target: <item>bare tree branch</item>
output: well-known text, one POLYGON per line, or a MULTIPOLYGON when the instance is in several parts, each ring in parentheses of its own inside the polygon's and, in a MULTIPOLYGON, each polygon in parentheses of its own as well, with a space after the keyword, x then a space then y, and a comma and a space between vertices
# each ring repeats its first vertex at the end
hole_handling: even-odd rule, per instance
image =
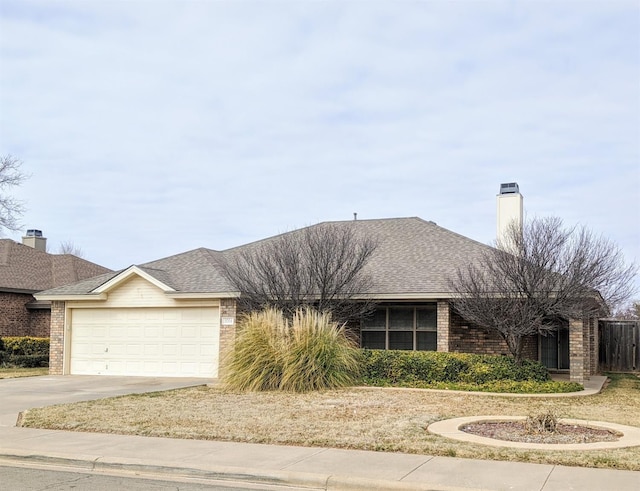
POLYGON ((59 254, 70 254, 80 258, 84 258, 84 253, 82 249, 71 241, 64 241, 60 243, 58 251, 59 254))
POLYGON ((6 193, 11 188, 20 185, 27 177, 21 170, 22 162, 18 159, 10 155, 0 157, 0 230, 3 228, 13 231, 20 229, 20 225, 18 222, 19 217, 24 213, 24 204, 6 193))
POLYGON ((299 307, 310 304, 322 311, 329 311, 337 321, 347 321, 371 310, 372 304, 367 301, 354 301, 355 295, 360 297, 368 291, 371 279, 363 273, 363 268, 375 250, 377 245, 373 239, 360 235, 348 224, 322 224, 286 234, 228 254, 221 267, 226 277, 242 294, 240 301, 242 307, 249 310, 273 306, 291 314, 299 307))
POLYGON ((494 329, 503 337, 516 360, 520 361, 524 338, 529 335, 545 334, 556 327, 558 319, 580 318, 606 313, 630 298, 634 292, 633 280, 639 269, 634 264, 626 265, 621 250, 609 240, 596 236, 583 227, 566 228, 559 218, 532 219, 521 229, 514 224, 509 230, 505 241, 496 248, 487 250, 480 262, 460 269, 450 283, 457 296, 453 306, 465 319, 487 329, 494 329))
POLYGON ((635 300, 616 311, 614 318, 618 319, 629 320, 640 320, 640 300, 635 300))

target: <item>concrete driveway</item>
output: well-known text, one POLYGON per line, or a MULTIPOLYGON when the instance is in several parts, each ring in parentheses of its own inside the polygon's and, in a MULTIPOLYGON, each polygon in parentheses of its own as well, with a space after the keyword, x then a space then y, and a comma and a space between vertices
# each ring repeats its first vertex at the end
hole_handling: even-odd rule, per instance
POLYGON ((0 379, 0 426, 15 426, 18 413, 26 409, 64 403, 92 400, 120 395, 160 391, 199 385, 210 382, 210 379, 196 378, 129 377, 67 375, 63 376, 47 376, 0 379))

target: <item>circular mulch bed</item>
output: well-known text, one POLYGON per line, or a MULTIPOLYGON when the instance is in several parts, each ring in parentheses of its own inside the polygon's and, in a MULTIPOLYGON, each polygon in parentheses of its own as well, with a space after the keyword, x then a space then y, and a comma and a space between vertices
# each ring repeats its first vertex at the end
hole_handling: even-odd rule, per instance
POLYGON ((459 428, 463 432, 494 439, 515 442, 553 444, 573 444, 617 441, 623 435, 615 430, 570 424, 558 424, 555 432, 528 432, 523 421, 486 421, 484 422, 476 422, 464 425, 459 428))
POLYGON ((598 450, 640 446, 640 428, 613 423, 572 419, 559 419, 560 431, 550 434, 530 434, 524 431, 524 424, 527 418, 522 416, 480 416, 462 417, 439 421, 428 425, 428 432, 456 440, 473 443, 501 447, 547 450, 598 450))

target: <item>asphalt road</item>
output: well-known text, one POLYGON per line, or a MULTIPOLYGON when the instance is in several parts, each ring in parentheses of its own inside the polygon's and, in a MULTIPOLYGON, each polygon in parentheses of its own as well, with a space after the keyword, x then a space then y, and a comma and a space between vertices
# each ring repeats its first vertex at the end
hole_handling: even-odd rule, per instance
MULTIPOLYGON (((11 466, 7 465, 0 465, 0 489, 10 491, 112 491, 116 490, 139 491, 197 491, 206 490, 229 491, 280 491, 285 489, 279 486, 238 484, 215 482, 204 482, 198 479, 188 480, 184 478, 177 480, 167 480, 162 477, 145 477, 121 474, 117 475, 92 472, 80 472, 73 470, 65 470, 40 466, 22 465, 11 466)), ((296 488, 287 487, 286 491, 296 491, 296 488)))

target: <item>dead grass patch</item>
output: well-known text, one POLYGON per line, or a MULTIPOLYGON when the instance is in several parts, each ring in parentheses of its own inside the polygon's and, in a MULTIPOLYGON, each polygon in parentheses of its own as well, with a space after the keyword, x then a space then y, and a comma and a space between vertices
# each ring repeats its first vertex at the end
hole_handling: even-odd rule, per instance
POLYGON ((9 378, 25 377, 34 376, 41 376, 49 374, 49 368, 47 367, 28 368, 14 367, 0 367, 0 379, 9 378))
POLYGON ((562 417, 613 422, 626 425, 640 426, 640 380, 635 376, 615 375, 611 384, 598 396, 559 398, 537 398, 493 396, 397 389, 368 389, 360 388, 298 394, 274 392, 240 393, 205 387, 129 396, 30 410, 23 419, 23 426, 69 430, 183 438, 220 440, 388 451, 487 459, 640 470, 640 447, 601 451, 541 451, 491 447, 450 440, 427 432, 427 425, 438 420, 465 416, 490 415, 519 416, 552 410, 562 417))

